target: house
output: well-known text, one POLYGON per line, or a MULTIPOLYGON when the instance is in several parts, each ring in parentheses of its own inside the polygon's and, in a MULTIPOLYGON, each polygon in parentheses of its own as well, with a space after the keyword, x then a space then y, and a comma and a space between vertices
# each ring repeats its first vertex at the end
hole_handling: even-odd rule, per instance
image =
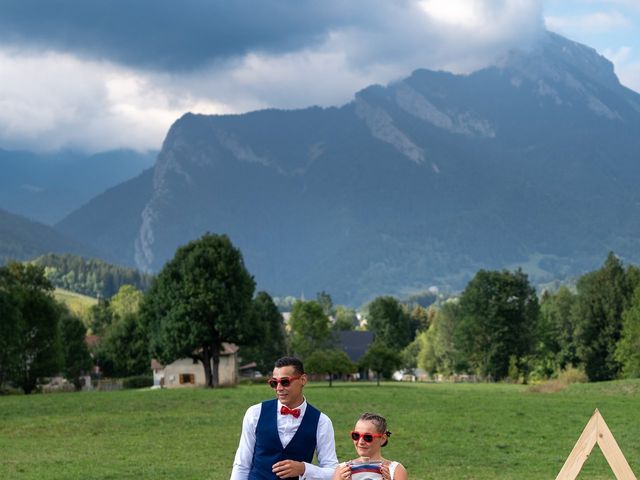
MULTIPOLYGON (((369 347, 374 342, 374 334, 370 331, 341 331, 339 334, 339 343, 340 347, 347 355, 353 363, 357 365, 360 360, 364 355, 369 347)), ((358 378, 363 379, 368 379, 370 376, 370 372, 365 369, 360 369, 358 378)))
MULTIPOLYGON (((151 363, 154 379, 154 387, 157 388, 163 387, 172 388, 206 386, 204 368, 201 362, 190 358, 181 358, 167 365, 163 365, 153 358, 151 363)), ((238 379, 238 347, 234 344, 223 342, 223 350, 220 354, 220 360, 218 372, 220 385, 233 385, 237 383, 238 379)))

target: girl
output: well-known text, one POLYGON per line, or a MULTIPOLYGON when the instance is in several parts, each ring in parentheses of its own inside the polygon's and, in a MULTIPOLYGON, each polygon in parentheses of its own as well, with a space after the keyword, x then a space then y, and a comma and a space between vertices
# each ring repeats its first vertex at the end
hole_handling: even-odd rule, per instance
POLYGON ((407 480, 407 471, 401 463, 384 459, 381 454, 381 448, 387 445, 391 433, 387 429, 387 424, 385 418, 374 413, 367 412, 360 416, 351 435, 352 440, 359 458, 339 465, 334 473, 333 480, 357 480, 362 479, 407 480))

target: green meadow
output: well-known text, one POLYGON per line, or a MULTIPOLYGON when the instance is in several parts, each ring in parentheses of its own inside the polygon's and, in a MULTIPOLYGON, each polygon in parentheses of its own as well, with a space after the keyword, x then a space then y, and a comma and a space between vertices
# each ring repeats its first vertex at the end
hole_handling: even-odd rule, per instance
MULTIPOLYGON (((618 381, 593 384, 574 384, 556 393, 534 393, 525 386, 501 384, 399 384, 336 383, 332 388, 320 383, 309 384, 305 391, 307 399, 330 416, 335 428, 338 458, 345 460, 353 457, 353 447, 348 435, 357 416, 364 411, 376 411, 386 416, 393 434, 385 453, 388 458, 400 461, 406 466, 412 479, 554 479, 594 410, 599 409, 634 471, 640 474, 640 381, 618 381)), ((253 385, 214 390, 139 390, 0 397, 0 479, 228 479, 239 436, 243 414, 248 406, 273 395, 267 386, 253 385)), ((615 477, 596 446, 579 479, 611 479, 615 477)))

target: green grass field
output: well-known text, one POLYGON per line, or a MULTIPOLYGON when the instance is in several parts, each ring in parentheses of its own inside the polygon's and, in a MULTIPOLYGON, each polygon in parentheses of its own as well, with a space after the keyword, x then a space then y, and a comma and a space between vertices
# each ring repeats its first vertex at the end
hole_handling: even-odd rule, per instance
POLYGON ((70 311, 81 318, 86 318, 90 307, 98 303, 98 299, 59 288, 56 288, 54 292, 54 296, 56 300, 67 305, 70 311))
MULTIPOLYGON (((306 389, 307 399, 332 417, 336 434, 338 459, 345 460, 353 457, 353 448, 348 435, 357 416, 364 410, 376 411, 387 416, 393 436, 384 454, 389 458, 400 461, 406 466, 412 479, 554 479, 595 408, 600 410, 634 471, 640 474, 640 381, 622 381, 596 384, 575 384, 558 393, 532 393, 526 387, 513 385, 415 384, 384 383, 379 388, 372 384, 311 384, 306 389)), ((247 407, 273 395, 269 387, 259 385, 215 390, 145 390, 0 397, 0 479, 228 479, 240 432, 242 417, 247 407)), ((613 475, 597 446, 580 474, 580 479, 614 479, 613 475)))

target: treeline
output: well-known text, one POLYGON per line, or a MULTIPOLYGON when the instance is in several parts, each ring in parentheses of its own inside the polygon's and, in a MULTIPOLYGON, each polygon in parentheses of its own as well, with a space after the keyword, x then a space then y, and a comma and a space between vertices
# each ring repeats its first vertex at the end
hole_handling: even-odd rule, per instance
POLYGON ((152 276, 131 268, 113 265, 97 259, 88 259, 78 256, 66 254, 49 254, 38 257, 31 262, 44 268, 46 277, 54 286, 97 298, 108 299, 117 293, 122 285, 131 285, 140 290, 147 291, 152 281, 152 276))
POLYGON ((86 328, 80 319, 76 318, 62 305, 55 301, 52 294, 54 287, 45 277, 43 268, 35 265, 25 265, 18 263, 10 263, 4 267, 0 267, 0 393, 2 385, 12 385, 29 393, 35 390, 43 378, 61 373, 80 388, 80 375, 90 370, 92 363, 85 341, 86 328))
POLYGON ((256 362, 259 371, 268 375, 275 359, 287 353, 301 357, 310 373, 326 373, 329 378, 363 369, 376 371, 378 378, 390 376, 395 370, 421 368, 433 375, 473 374, 483 380, 525 382, 553 378, 570 368, 582 371, 591 382, 622 377, 640 377, 640 268, 625 265, 611 252, 601 268, 579 278, 574 289, 563 287, 539 296, 523 271, 479 271, 459 296, 446 298, 432 291, 403 302, 387 295, 376 298, 360 312, 343 306, 334 306, 328 292, 319 292, 314 300, 293 302, 286 326, 274 300, 265 292, 255 293, 255 282, 244 266, 241 254, 226 236, 208 234, 178 249, 175 256, 152 281, 147 293, 132 285, 122 285, 114 295, 104 297, 91 310, 84 324, 55 301, 51 293, 53 286, 43 265, 13 263, 0 268, 0 387, 3 383, 33 391, 41 378, 61 372, 73 382, 88 369, 87 348, 83 340, 87 330, 101 339, 92 349, 92 364, 100 366, 104 375, 123 377, 149 373, 151 357, 165 363, 189 356, 204 366, 208 386, 218 386, 217 368, 224 341, 239 345, 242 362, 256 362), (359 329, 372 331, 374 340, 356 366, 339 345, 340 332, 359 329))
POLYGON ((479 272, 456 300, 448 302, 435 311, 427 329, 418 333, 415 340, 416 365, 430 372, 443 374, 468 373, 495 380, 509 379, 524 382, 557 377, 563 370, 574 369, 582 370, 590 382, 640 376, 640 269, 635 266, 626 266, 611 252, 601 268, 580 277, 574 291, 565 286, 554 292, 544 292, 539 299, 523 271, 479 272))
POLYGON ((473 375, 482 380, 497 381, 529 382, 555 378, 568 370, 592 382, 627 377, 640 377, 640 268, 625 265, 611 252, 601 268, 580 277, 574 289, 564 286, 553 292, 546 291, 540 297, 523 271, 479 271, 460 295, 432 302, 431 294, 426 301, 403 302, 388 296, 375 298, 362 312, 366 320, 365 328, 373 332, 375 340, 358 365, 345 365, 344 358, 338 357, 335 331, 357 328, 336 314, 344 315, 345 307, 327 308, 327 296, 323 291, 316 300, 293 303, 286 341, 289 351, 310 361, 310 371, 344 373, 367 367, 388 378, 395 369, 414 370, 420 367, 433 376, 473 375))

